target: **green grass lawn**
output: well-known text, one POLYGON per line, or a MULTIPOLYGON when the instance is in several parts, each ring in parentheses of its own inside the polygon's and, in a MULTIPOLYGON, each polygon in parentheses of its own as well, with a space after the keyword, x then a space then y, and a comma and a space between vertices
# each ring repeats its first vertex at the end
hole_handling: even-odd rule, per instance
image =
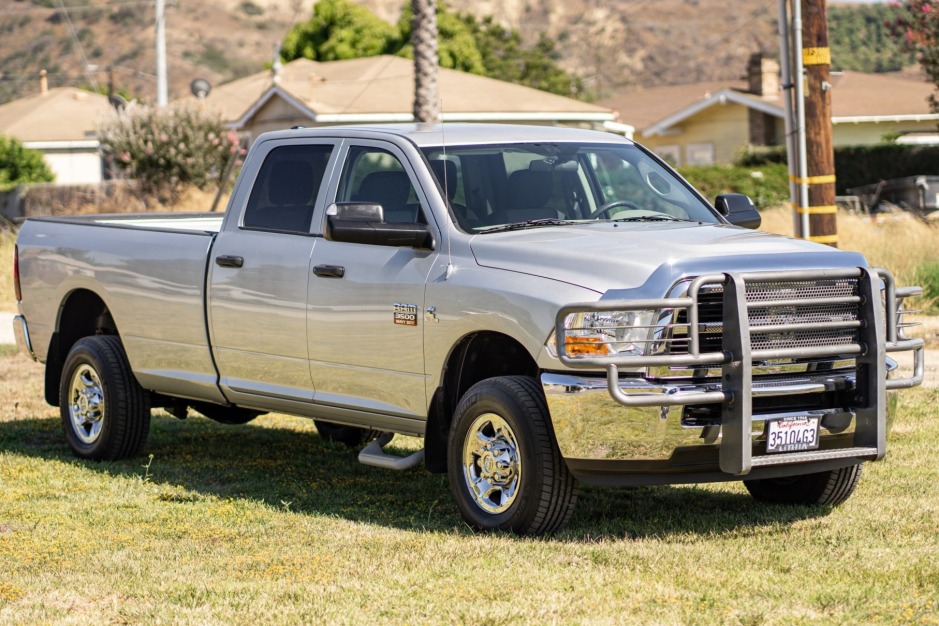
POLYGON ((538 539, 476 534, 461 523, 444 478, 419 469, 398 473, 359 465, 350 450, 322 442, 309 420, 267 415, 246 426, 222 426, 195 416, 183 422, 156 411, 146 456, 126 462, 98 463, 77 460, 67 451, 55 409, 41 403, 41 368, 20 356, 0 358, 0 561, 0 623, 466 623, 473 624, 610 623, 725 624, 870 623, 939 624, 939 418, 935 415, 939 391, 917 389, 903 395, 902 412, 891 434, 887 460, 868 466, 855 495, 838 509, 757 505, 739 485, 655 487, 628 490, 584 488, 572 523, 558 536, 538 539))

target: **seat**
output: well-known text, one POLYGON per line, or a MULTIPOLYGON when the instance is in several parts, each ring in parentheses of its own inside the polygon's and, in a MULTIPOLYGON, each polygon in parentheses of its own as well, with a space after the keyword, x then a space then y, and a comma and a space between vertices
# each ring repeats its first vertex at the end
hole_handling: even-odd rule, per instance
POLYGON ((359 202, 368 202, 380 204, 383 208, 384 221, 394 223, 413 223, 419 221, 419 205, 407 205, 412 189, 410 180, 404 171, 379 171, 368 174, 361 183, 358 190, 353 196, 353 200, 359 202))
POLYGON ((308 232, 314 208, 314 193, 321 177, 315 177, 310 162, 298 160, 275 161, 270 165, 267 187, 269 205, 246 212, 244 226, 250 227, 293 232, 308 232))
POLYGON ((458 190, 458 176, 456 164, 452 161, 442 160, 429 161, 432 169, 441 189, 445 190, 451 209, 461 218, 475 218, 468 211, 466 206, 452 202, 458 190))
POLYGON ((440 185, 441 189, 445 190, 448 200, 452 202, 457 190, 457 172, 456 165, 453 161, 435 160, 430 162, 431 168, 440 185))
POLYGON ((551 171, 525 170, 519 170, 510 175, 507 182, 506 207, 506 223, 520 222, 529 220, 559 217, 558 211, 554 208, 544 205, 551 199, 553 191, 553 180, 551 171))

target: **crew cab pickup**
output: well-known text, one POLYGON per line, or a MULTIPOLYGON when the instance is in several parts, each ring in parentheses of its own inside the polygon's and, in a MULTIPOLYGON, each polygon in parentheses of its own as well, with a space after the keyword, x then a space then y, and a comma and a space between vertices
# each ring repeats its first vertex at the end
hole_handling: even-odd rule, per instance
POLYGON ((65 438, 78 457, 115 460, 137 454, 145 445, 152 406, 182 417, 191 409, 225 423, 243 423, 266 411, 313 417, 322 436, 361 447, 361 462, 400 470, 422 463, 430 472, 448 472, 452 494, 463 518, 473 527, 536 534, 557 531, 570 517, 580 482, 625 485, 741 480, 757 500, 772 502, 838 505, 854 491, 863 463, 883 458, 896 390, 922 382, 923 342, 905 337, 902 301, 919 290, 898 288, 887 271, 870 268, 863 255, 757 231, 760 216, 746 195, 724 194, 712 205, 663 162, 637 144, 611 134, 562 128, 450 124, 293 129, 258 136, 246 160, 225 214, 100 216, 31 219, 21 227, 16 248, 17 336, 22 350, 45 364, 45 400, 60 407, 65 438), (407 458, 382 449, 395 434, 423 438, 423 448, 407 458), (914 351, 914 376, 898 379, 890 352, 914 351))

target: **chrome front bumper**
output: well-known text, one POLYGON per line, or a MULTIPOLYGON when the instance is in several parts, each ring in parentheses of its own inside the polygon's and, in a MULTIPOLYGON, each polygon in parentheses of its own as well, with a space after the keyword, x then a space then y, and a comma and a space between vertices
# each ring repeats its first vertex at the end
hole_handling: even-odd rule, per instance
POLYGON ((30 356, 34 361, 38 361, 37 357, 33 349, 25 317, 21 315, 16 315, 13 320, 13 329, 17 344, 20 351, 30 356))
MULTIPOLYGON (((584 481, 601 474, 608 479, 615 475, 647 476, 657 474, 663 479, 635 482, 685 482, 674 479, 679 475, 702 474, 688 482, 734 478, 733 474, 720 477, 719 453, 723 438, 721 425, 696 423, 688 419, 686 411, 702 394, 715 393, 715 384, 686 385, 660 384, 640 378, 619 379, 618 392, 628 396, 649 398, 655 396, 673 403, 669 405, 625 407, 609 394, 607 377, 600 375, 574 375, 559 373, 543 373, 541 378, 560 452, 574 472, 584 481)), ((764 423, 766 419, 792 415, 816 415, 820 417, 820 449, 809 453, 774 455, 769 459, 779 466, 813 462, 876 458, 876 449, 860 450, 853 443, 858 416, 855 411, 840 409, 790 410, 767 409, 766 413, 752 414, 749 441, 753 477, 761 464, 765 447, 764 423)), ((840 391, 849 393, 855 386, 854 377, 837 375, 826 378, 809 376, 784 383, 778 381, 754 381, 752 397, 786 400, 840 391)), ((889 430, 896 408, 896 392, 888 392, 885 405, 885 428, 889 430)), ((886 368, 891 372, 897 365, 889 359, 886 368)))
MULTIPOLYGON (((890 390, 914 386, 923 380, 923 341, 905 338, 898 330, 899 303, 916 290, 897 290, 888 272, 858 269, 708 275, 692 280, 686 297, 657 300, 583 303, 562 308, 557 315, 556 332, 560 362, 572 368, 592 371, 583 375, 546 373, 542 378, 560 451, 575 474, 600 473, 688 474, 688 481, 737 479, 802 473, 883 458, 886 451, 886 433, 895 398, 890 390), (580 311, 640 310, 688 310, 689 353, 642 356, 579 357, 566 354, 565 319, 580 311), (749 311, 756 307, 789 307, 794 301, 781 295, 758 302, 748 301, 748 283, 856 280, 858 293, 849 300, 858 307, 856 321, 820 322, 796 320, 761 327, 749 322, 749 311), (762 441, 765 419, 783 416, 819 415, 819 450, 767 455, 762 441), (830 328, 857 328, 857 340, 848 344, 758 348, 751 347, 751 333, 795 333, 830 328), (723 344, 716 351, 700 351, 698 312, 699 294, 707 284, 723 287, 723 344), (831 362, 845 358, 855 360, 853 369, 806 373, 801 379, 755 376, 755 364, 778 360, 831 362), (708 371, 715 369, 719 375, 704 382, 658 383, 635 374, 622 377, 619 367, 641 372, 643 368, 668 367, 708 371), (915 361, 913 378, 887 380, 894 364, 887 356, 888 352, 914 351, 915 361), (688 406, 711 416, 703 427, 685 414, 688 406), (710 473, 710 478, 689 476, 710 473)), ((826 306, 836 300, 831 297, 811 297, 796 301, 799 306, 826 306)))

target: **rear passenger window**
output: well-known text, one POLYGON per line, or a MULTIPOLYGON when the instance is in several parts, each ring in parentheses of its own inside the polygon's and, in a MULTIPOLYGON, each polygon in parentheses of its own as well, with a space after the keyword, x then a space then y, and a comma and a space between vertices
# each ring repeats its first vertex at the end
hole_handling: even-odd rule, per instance
POLYGON ((243 228, 305 234, 309 233, 316 200, 333 147, 332 145, 296 145, 278 147, 271 151, 263 163, 248 201, 242 224, 243 228))

